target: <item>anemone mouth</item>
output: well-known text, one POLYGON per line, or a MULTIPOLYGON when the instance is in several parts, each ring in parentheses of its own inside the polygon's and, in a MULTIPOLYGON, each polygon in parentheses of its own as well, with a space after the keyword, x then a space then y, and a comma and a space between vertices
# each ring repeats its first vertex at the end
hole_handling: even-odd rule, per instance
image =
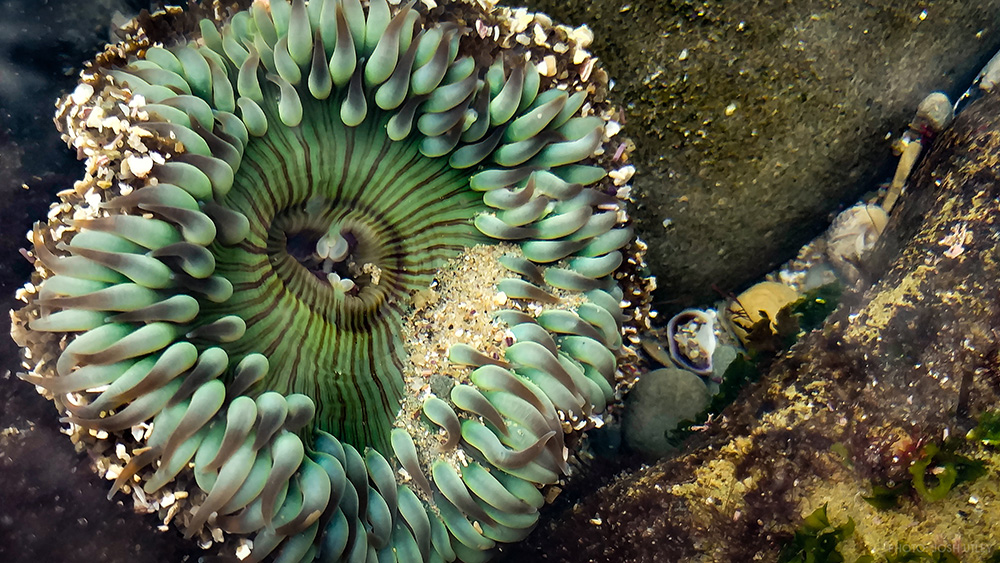
POLYGON ((108 52, 59 110, 73 143, 89 155, 91 175, 33 233, 37 276, 20 295, 29 304, 14 315, 13 335, 25 347, 26 379, 54 397, 74 431, 132 439, 111 492, 128 488, 157 496, 172 484, 193 495, 178 518, 187 535, 251 537, 253 561, 275 554, 286 561, 486 560, 496 543, 517 541, 534 527, 543 498, 539 490, 568 472, 564 432, 592 427, 615 393, 629 334, 643 318, 642 252, 604 168, 588 161, 602 149, 610 108, 597 117, 587 79, 594 64, 584 56, 574 79, 558 82, 555 63, 509 47, 518 20, 497 20, 479 4, 452 4, 431 14, 377 0, 259 1, 221 25, 203 19, 199 38, 160 48, 137 39, 108 52), (431 334, 437 339, 421 358, 414 342, 431 334), (436 310, 417 304, 436 290, 443 293, 436 310), (460 24, 475 21, 477 34, 460 24))
POLYGON ((384 301, 386 292, 391 291, 382 284, 381 271, 387 267, 385 253, 393 251, 380 243, 374 230, 361 221, 346 218, 334 224, 320 218, 300 224, 285 216, 279 216, 269 229, 267 245, 268 258, 273 269, 285 271, 282 281, 287 287, 297 275, 292 267, 281 263, 290 257, 331 291, 363 301, 378 303, 384 301))

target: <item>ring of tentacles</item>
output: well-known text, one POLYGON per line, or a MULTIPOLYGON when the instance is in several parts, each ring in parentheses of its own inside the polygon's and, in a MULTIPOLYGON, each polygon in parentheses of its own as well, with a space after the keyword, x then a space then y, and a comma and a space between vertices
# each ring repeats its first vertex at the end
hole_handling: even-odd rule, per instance
POLYGON ((534 527, 543 498, 539 489, 567 472, 563 429, 603 408, 612 397, 621 332, 623 294, 613 278, 632 235, 620 222, 618 201, 597 187, 605 169, 584 163, 602 145, 603 119, 580 114, 587 92, 542 87, 544 80, 523 51, 495 48, 487 61, 466 52, 467 28, 433 20, 413 6, 354 0, 269 1, 237 14, 221 26, 203 19, 199 38, 146 48, 94 73, 91 83, 119 85, 143 116, 137 126, 166 148, 160 160, 122 159, 132 169, 126 189, 91 204, 91 214, 65 223, 59 244, 41 224, 32 233, 42 278, 31 301, 30 328, 20 340, 44 333, 62 338, 52 376, 37 370, 22 377, 61 398, 69 422, 84 428, 118 433, 151 421, 151 430, 116 480, 111 494, 127 484, 149 494, 190 473, 203 496, 185 525, 189 536, 207 524, 252 538, 251 561, 274 555, 279 561, 484 561, 497 543, 519 541, 534 527), (425 395, 417 424, 438 439, 428 448, 399 417, 407 358, 401 328, 412 293, 430 286, 438 269, 474 244, 515 240, 514 252, 499 259, 510 275, 496 285, 511 301, 539 305, 499 311, 513 338, 499 358, 460 343, 451 346, 450 361, 469 367, 446 396, 425 395), (445 454, 458 448, 465 452, 460 464, 445 454))

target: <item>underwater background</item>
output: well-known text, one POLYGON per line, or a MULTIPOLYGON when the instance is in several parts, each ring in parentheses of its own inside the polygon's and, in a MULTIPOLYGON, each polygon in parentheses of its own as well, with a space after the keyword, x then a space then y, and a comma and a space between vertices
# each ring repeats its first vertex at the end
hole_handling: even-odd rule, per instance
MULTIPOLYGON (((526 4, 564 23, 590 26, 595 36, 592 49, 615 84, 611 99, 624 110, 625 133, 635 144, 634 212, 640 236, 651 245, 646 259, 660 283, 653 303, 666 318, 682 308, 711 304, 722 293, 737 293, 791 257, 799 247, 823 231, 837 212, 890 176, 894 163, 886 137, 901 134, 921 98, 937 89, 958 97, 1000 45, 1000 2, 779 2, 756 2, 737 7, 727 2, 542 2, 526 4)), ((134 515, 129 499, 105 500, 107 484, 92 472, 89 462, 61 432, 51 404, 12 374, 20 369, 16 345, 0 338, 0 529, 0 561, 195 561, 205 553, 174 531, 159 532, 154 518, 134 515)), ((111 28, 149 5, 145 2, 100 0, 94 2, 3 0, 0 9, 0 161, 0 270, 5 308, 17 308, 13 295, 33 269, 21 255, 31 223, 44 215, 56 193, 79 179, 81 165, 52 125, 53 101, 73 88, 81 65, 113 37, 111 28)), ((639 465, 642 459, 623 453, 571 485, 549 512, 565 509, 574 498, 639 465)))

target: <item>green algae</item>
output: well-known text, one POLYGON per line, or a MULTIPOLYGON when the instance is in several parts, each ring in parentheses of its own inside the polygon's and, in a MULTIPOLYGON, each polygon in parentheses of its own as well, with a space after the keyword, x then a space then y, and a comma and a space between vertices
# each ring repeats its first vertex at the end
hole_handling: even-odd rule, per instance
POLYGON ((983 412, 980 417, 977 426, 969 432, 968 436, 970 439, 979 441, 986 445, 993 446, 1000 446, 1000 411, 994 410, 983 412))
POLYGON ((854 531, 855 525, 853 520, 849 518, 845 523, 835 526, 831 524, 827 515, 827 506, 825 504, 804 518, 802 525, 796 530, 793 538, 784 548, 778 558, 779 563, 841 563, 845 561, 838 548, 839 544, 852 536, 854 531))
POLYGON ((916 494, 925 501, 932 502, 943 500, 956 486, 974 481, 987 473, 985 462, 955 453, 960 444, 953 441, 940 445, 932 443, 924 446, 908 468, 910 478, 900 483, 872 484, 872 495, 861 497, 872 506, 881 510, 897 509, 903 496, 916 494))

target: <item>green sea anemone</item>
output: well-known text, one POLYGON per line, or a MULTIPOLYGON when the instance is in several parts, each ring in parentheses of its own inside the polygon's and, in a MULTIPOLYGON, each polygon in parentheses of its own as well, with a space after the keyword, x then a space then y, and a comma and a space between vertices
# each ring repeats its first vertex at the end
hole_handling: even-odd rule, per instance
POLYGON ((592 427, 615 395, 630 328, 643 321, 641 255, 606 167, 619 157, 604 153, 610 110, 580 32, 551 26, 546 18, 478 3, 391 5, 384 0, 270 0, 230 15, 218 5, 139 19, 127 40, 99 56, 56 115, 68 141, 87 161, 87 174, 31 232, 37 275, 18 295, 28 304, 13 314, 13 336, 24 349, 25 378, 54 400, 76 437, 101 455, 98 467, 122 489, 202 540, 236 538, 249 560, 310 561, 481 561, 500 543, 522 539, 536 523, 544 488, 568 473, 567 433, 592 427))

